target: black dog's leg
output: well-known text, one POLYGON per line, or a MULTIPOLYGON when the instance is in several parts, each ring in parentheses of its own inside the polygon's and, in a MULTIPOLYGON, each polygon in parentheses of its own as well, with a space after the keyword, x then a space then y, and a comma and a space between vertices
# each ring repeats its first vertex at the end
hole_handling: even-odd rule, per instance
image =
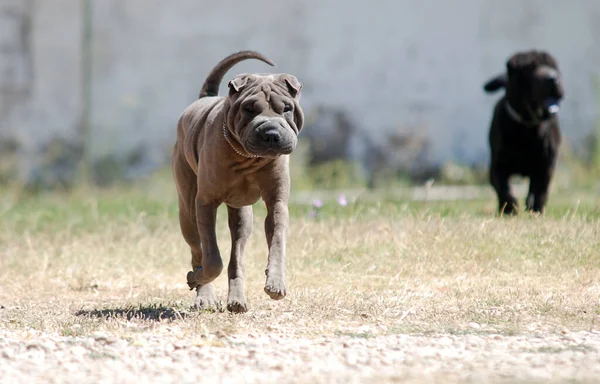
POLYGON ((509 182, 509 173, 491 166, 490 173, 490 181, 496 192, 499 204, 498 208, 499 214, 516 214, 518 205, 517 201, 511 193, 509 182))
POLYGON ((535 175, 530 178, 530 184, 528 196, 526 201, 527 209, 528 210, 539 213, 542 213, 545 207, 547 200, 549 187, 551 179, 551 170, 542 172, 544 173, 535 175))

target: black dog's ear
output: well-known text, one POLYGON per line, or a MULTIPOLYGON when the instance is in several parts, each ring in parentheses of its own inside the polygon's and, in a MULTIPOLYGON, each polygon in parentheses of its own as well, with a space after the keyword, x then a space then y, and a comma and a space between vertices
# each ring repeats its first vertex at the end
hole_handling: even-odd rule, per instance
POLYGON ((505 87, 507 83, 508 79, 507 75, 505 74, 501 74, 489 80, 485 83, 483 88, 487 93, 491 93, 505 87))

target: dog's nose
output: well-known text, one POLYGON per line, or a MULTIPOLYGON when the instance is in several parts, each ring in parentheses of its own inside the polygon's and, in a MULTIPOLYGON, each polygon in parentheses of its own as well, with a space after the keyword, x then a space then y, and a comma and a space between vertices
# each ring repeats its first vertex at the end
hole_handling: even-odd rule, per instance
POLYGON ((262 140, 266 143, 272 145, 279 142, 281 138, 281 134, 275 129, 267 129, 260 132, 260 136, 262 140))

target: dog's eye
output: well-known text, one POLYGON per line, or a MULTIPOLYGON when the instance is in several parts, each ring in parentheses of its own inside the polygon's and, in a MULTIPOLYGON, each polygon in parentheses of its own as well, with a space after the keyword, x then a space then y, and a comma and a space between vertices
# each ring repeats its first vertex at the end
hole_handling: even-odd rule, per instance
POLYGON ((284 107, 283 111, 284 113, 292 111, 292 106, 288 104, 287 103, 284 107))
POLYGON ((244 107, 244 110, 249 113, 254 113, 255 110, 254 110, 253 106, 249 105, 244 107))

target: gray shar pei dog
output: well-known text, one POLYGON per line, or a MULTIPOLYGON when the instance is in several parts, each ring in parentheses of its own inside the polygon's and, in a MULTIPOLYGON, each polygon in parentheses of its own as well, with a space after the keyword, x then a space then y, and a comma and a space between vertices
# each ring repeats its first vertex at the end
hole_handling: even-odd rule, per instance
POLYGON ((185 109, 178 122, 177 138, 172 157, 172 169, 178 193, 180 226, 183 237, 191 249, 191 270, 186 277, 190 289, 196 289, 196 307, 213 306, 216 301, 211 282, 219 276, 223 268, 223 263, 217 243, 215 230, 217 207, 226 203, 232 243, 228 272, 228 310, 234 312, 247 312, 247 301, 244 288, 244 250, 252 229, 253 216, 252 205, 262 198, 268 210, 265 227, 268 250, 265 291, 272 299, 279 300, 286 296, 285 272, 286 233, 288 226, 288 202, 290 191, 289 156, 296 147, 305 118, 299 102, 302 84, 291 74, 240 74, 228 82, 228 96, 218 97, 219 86, 226 72, 243 59, 257 59, 273 66, 272 62, 260 53, 252 51, 241 51, 227 57, 217 64, 207 77, 197 100, 185 109))

